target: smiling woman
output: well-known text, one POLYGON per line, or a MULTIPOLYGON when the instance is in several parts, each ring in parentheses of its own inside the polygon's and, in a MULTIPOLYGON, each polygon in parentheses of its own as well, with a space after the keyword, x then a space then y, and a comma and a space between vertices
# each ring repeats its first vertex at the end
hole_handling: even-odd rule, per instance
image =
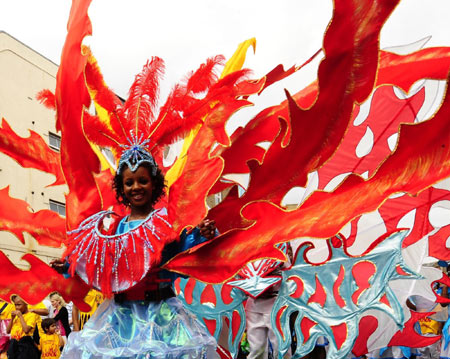
MULTIPOLYGON (((111 211, 102 211, 90 216, 68 235, 68 247, 65 253, 72 277, 77 275, 88 284, 101 291, 111 299, 104 301, 80 332, 71 333, 61 358, 138 358, 142 357, 167 358, 215 358, 216 341, 197 320, 183 306, 172 290, 171 285, 176 275, 163 269, 163 265, 176 255, 215 236, 215 226, 213 221, 204 220, 191 231, 176 232, 162 200, 165 188, 164 177, 154 156, 158 155, 158 149, 154 144, 189 130, 198 123, 198 115, 194 112, 193 120, 177 118, 179 107, 162 107, 167 113, 161 117, 175 121, 168 127, 154 112, 159 79, 163 68, 163 61, 156 57, 147 63, 131 87, 129 99, 123 103, 104 85, 94 58, 89 56, 86 82, 88 87, 95 88, 96 98, 113 113, 112 121, 107 127, 100 117, 86 115, 85 132, 88 138, 112 145, 118 157, 116 173, 113 182, 117 199, 128 207, 130 213, 121 218, 111 211)), ((65 80, 64 74, 72 69, 80 54, 78 48, 72 57, 63 52, 62 74, 58 86, 65 80)), ((74 1, 72 16, 78 20, 88 22, 87 13, 88 1, 74 1)), ((199 72, 208 89, 213 83, 216 61, 210 61, 208 68, 199 72)), ((177 94, 190 104, 194 102, 188 91, 185 95, 180 87, 177 94)), ((69 31, 68 42, 73 41, 72 33, 79 34, 75 25, 69 31)), ((192 88, 197 92, 203 90, 196 83, 192 88)), ((64 100, 63 107, 70 103, 64 100)), ((172 102, 179 104, 175 97, 172 102)))
POLYGON ((50 298, 51 304, 54 309, 53 314, 54 314, 53 318, 56 322, 61 334, 65 342, 71 331, 69 320, 69 313, 66 307, 64 300, 58 292, 53 292, 55 293, 50 294, 50 298))
POLYGON ((129 168, 123 169, 123 185, 125 197, 129 203, 131 210, 129 220, 144 219, 152 209, 152 197, 153 185, 149 170, 143 166, 141 166, 133 173, 129 168))
MULTIPOLYGON (((372 323, 379 320, 364 312, 369 308, 390 314, 400 327, 404 317, 400 302, 391 291, 389 282, 409 273, 401 260, 402 238, 391 224, 408 206, 398 206, 379 216, 389 225, 369 249, 378 255, 367 266, 359 267, 360 258, 347 254, 353 237, 333 238, 346 224, 358 219, 350 233, 361 233, 369 227, 357 217, 380 208, 400 192, 410 193, 414 201, 432 185, 450 175, 450 153, 447 146, 450 97, 446 98, 433 120, 415 124, 418 112, 411 102, 391 95, 389 105, 377 96, 386 85, 399 86, 406 92, 419 78, 447 79, 450 49, 426 49, 405 56, 380 50, 380 31, 399 1, 334 0, 335 12, 323 41, 311 41, 311 35, 320 40, 329 18, 331 1, 321 19, 319 32, 311 24, 319 19, 307 11, 320 2, 294 8, 294 0, 266 8, 266 1, 238 3, 232 0, 218 8, 208 2, 157 2, 149 12, 132 2, 118 15, 110 11, 97 12, 105 2, 93 2, 95 38, 90 44, 109 73, 125 78, 137 68, 125 58, 142 62, 142 56, 132 56, 126 45, 146 54, 164 53, 175 77, 212 54, 229 53, 243 40, 255 35, 263 46, 258 51, 259 64, 246 63, 255 70, 255 79, 241 67, 248 47, 240 45, 234 70, 220 73, 215 69, 226 62, 222 56, 210 57, 171 91, 165 103, 158 106, 159 84, 165 65, 159 56, 148 61, 131 86, 128 98, 124 103, 106 84, 95 59, 83 42, 92 32, 87 10, 91 0, 75 0, 69 22, 69 32, 59 68, 55 95, 49 102, 57 107, 57 124, 62 133, 57 163, 68 186, 66 222, 57 224, 72 231, 60 233, 68 247, 61 264, 74 277, 109 296, 80 332, 71 334, 62 358, 197 358, 214 357, 215 342, 174 296, 170 286, 177 272, 208 282, 224 282, 247 263, 262 258, 285 259, 275 245, 299 237, 319 238, 326 243, 327 257, 318 266, 299 254, 290 272, 300 278, 304 288, 292 299, 290 288, 280 290, 271 325, 284 338, 280 356, 288 349, 289 311, 302 312, 310 330, 308 338, 299 318, 296 322, 297 339, 305 338, 294 356, 304 357, 319 335, 329 335, 331 358, 345 358, 359 337, 366 348, 371 333, 358 331, 358 324, 367 318, 372 323), (374 116, 358 123, 376 128, 372 145, 381 144, 376 155, 366 162, 344 156, 355 149, 360 128, 353 117, 366 99, 374 116), (287 66, 304 62, 320 48, 323 55, 316 82, 291 96, 276 88, 275 82, 292 76, 298 87, 304 87, 304 70, 273 68, 281 61, 287 66), (255 117, 245 113, 250 125, 231 136, 224 130, 228 120, 263 92, 276 104, 287 96, 289 100, 274 107, 267 107, 255 117), (113 170, 100 171, 100 160, 92 145, 109 148, 117 159, 116 195, 128 208, 118 205, 109 185, 113 170), (287 190, 309 184, 315 172, 320 177, 302 205, 289 210, 279 205, 287 190), (184 137, 185 150, 171 167, 163 167, 163 148, 184 137), (247 187, 239 193, 229 174, 248 175, 247 187), (205 200, 229 189, 228 196, 210 211, 205 200), (214 236, 215 224, 205 219, 207 213, 218 222, 224 234, 214 242, 201 243, 214 236), (393 154, 382 139, 385 133, 400 138, 393 154), (256 23, 278 43, 268 43, 252 30, 256 23), (394 257, 386 266, 375 265, 390 249, 394 257), (412 114, 405 117, 412 125, 402 125, 397 105, 412 114), (167 200, 163 199, 164 179, 158 168, 170 180, 167 200), (147 27, 143 30, 126 28, 128 20, 147 27), (394 125, 389 130, 376 126, 381 118, 394 125), (344 269, 353 265, 361 270, 361 278, 344 269), (104 42, 108 52, 98 50, 106 35, 115 42, 104 42), (294 61, 288 61, 284 49, 291 48, 294 61), (93 103, 98 110, 95 116, 87 112, 93 103), (361 282, 365 283, 366 303, 362 299, 361 282), (167 14, 154 20, 148 18, 152 13, 167 14), (337 177, 332 190, 323 189, 337 177), (334 284, 341 283, 343 297, 334 284), (277 32, 285 21, 285 33, 277 32), (346 314, 336 319, 338 310, 346 314)), ((11 217, 12 200, 5 194, 1 213, 18 237, 31 228, 41 238, 52 232, 49 213, 30 214, 23 201, 11 217)), ((6 139, 3 151, 18 161, 23 159, 33 140, 20 138, 12 149, 11 132, 1 131, 6 139)), ((38 279, 42 267, 33 266, 25 280, 38 279)), ((115 89, 121 93, 126 85, 116 80, 115 89)), ((44 156, 31 158, 39 164, 45 161, 44 156)), ((420 232, 413 230, 410 244, 420 232)), ((368 151, 357 151, 359 155, 369 156, 368 151)), ((23 165, 40 167, 23 160, 23 165)), ((118 3, 110 1, 108 11, 118 3)))
MULTIPOLYGON (((121 170, 117 172, 114 178, 113 186, 116 192, 116 197, 118 201, 126 206, 129 206, 133 213, 132 201, 131 201, 133 194, 142 194, 147 193, 149 198, 147 204, 151 207, 164 195, 165 187, 164 177, 158 167, 155 172, 155 173, 152 177, 152 168, 150 163, 143 162, 138 169, 134 172, 126 165, 121 170)), ((136 212, 137 208, 134 209, 136 212)))
MULTIPOLYGON (((103 245, 107 253, 101 260, 103 266, 109 258, 113 258, 112 271, 106 269, 101 273, 108 279, 90 282, 89 265, 85 258, 90 257, 93 252, 83 243, 87 237, 81 234, 81 241, 76 241, 84 251, 90 253, 83 257, 79 250, 69 251, 69 259, 78 274, 87 282, 106 291, 111 288, 114 293, 114 301, 105 301, 86 324, 81 332, 72 334, 61 358, 97 357, 97 353, 108 353, 102 358, 125 357, 134 357, 146 355, 171 357, 180 353, 187 354, 191 357, 214 357, 215 341, 192 315, 188 313, 174 295, 170 285, 174 276, 158 269, 156 265, 162 265, 177 253, 214 236, 213 222, 203 221, 197 230, 189 235, 183 234, 180 241, 173 241, 175 237, 167 220, 167 212, 164 208, 155 211, 153 207, 164 194, 164 177, 151 156, 143 146, 137 145, 124 152, 114 179, 114 186, 117 198, 130 208, 130 214, 112 225, 114 235, 103 236, 107 240, 114 238, 115 243, 112 251, 103 245), (144 273, 140 278, 126 276, 128 264, 136 271, 143 267, 144 273), (143 246, 146 250, 143 256, 138 255, 143 246), (154 251, 159 243, 159 250, 154 251), (113 344, 110 338, 114 338, 113 344)), ((97 228, 104 231, 102 220, 97 228)))

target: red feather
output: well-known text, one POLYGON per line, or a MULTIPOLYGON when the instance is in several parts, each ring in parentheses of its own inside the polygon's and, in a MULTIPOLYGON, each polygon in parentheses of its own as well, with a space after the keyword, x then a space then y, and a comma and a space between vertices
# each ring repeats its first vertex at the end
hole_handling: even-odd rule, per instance
POLYGON ((207 59, 206 63, 202 64, 196 71, 192 73, 187 80, 187 84, 186 88, 188 93, 197 94, 208 90, 218 79, 218 75, 214 72, 214 68, 218 65, 223 65, 225 59, 222 55, 218 55, 213 58, 207 59))
POLYGON ((223 63, 224 59, 221 55, 209 59, 194 72, 189 75, 182 83, 175 86, 164 105, 161 109, 157 120, 154 122, 155 110, 158 100, 159 80, 164 70, 164 63, 160 58, 154 57, 144 65, 143 70, 136 77, 130 89, 128 98, 123 107, 115 94, 106 86, 95 58, 89 53, 89 58, 85 71, 86 83, 92 89, 94 100, 109 112, 111 128, 99 121, 98 117, 89 115, 86 111, 84 120, 87 138, 100 146, 109 146, 117 153, 122 152, 117 143, 125 144, 132 131, 139 137, 142 132, 145 138, 151 137, 152 143, 162 145, 171 143, 183 137, 192 129, 201 122, 203 118, 211 109, 213 103, 221 101, 232 95, 235 90, 234 85, 248 73, 244 70, 233 73, 220 80, 214 70, 216 66, 223 63), (198 99, 198 94, 208 92, 202 99, 198 99))
POLYGON ((147 138, 150 131, 150 125, 154 119, 154 110, 158 102, 159 80, 163 73, 164 69, 164 64, 163 60, 157 57, 153 57, 152 60, 147 62, 140 74, 137 75, 129 91, 129 96, 124 105, 121 112, 123 118, 127 118, 124 126, 127 131, 132 131, 137 135, 137 131, 143 132, 147 138))
POLYGON ((152 143, 165 144, 169 144, 183 137, 193 128, 202 121, 203 114, 194 110, 200 108, 210 101, 207 96, 202 99, 195 98, 194 95, 207 91, 217 82, 218 77, 214 70, 217 65, 223 63, 224 57, 220 55, 209 59, 194 72, 189 75, 183 83, 175 85, 166 102, 161 109, 158 119, 151 127, 155 129, 151 135, 152 143))
POLYGON ((56 110, 56 101, 54 93, 52 92, 48 89, 45 89, 37 93, 36 98, 39 102, 49 109, 54 110, 56 110))
POLYGON ((194 127, 202 122, 200 116, 193 116, 195 115, 184 118, 166 118, 160 131, 155 132, 153 137, 157 138, 158 145, 167 145, 171 144, 180 139, 185 137, 194 127))
POLYGON ((250 74, 252 70, 246 69, 241 69, 243 70, 236 71, 229 74, 223 78, 218 81, 217 83, 212 86, 210 91, 213 91, 219 88, 229 89, 228 88, 229 86, 237 84, 242 81, 246 79, 250 74))
MULTIPOLYGON (((209 91, 203 99, 197 99, 193 97, 193 93, 188 88, 177 85, 172 92, 162 110, 157 122, 159 124, 151 137, 152 143, 160 145, 170 144, 183 137, 198 124, 202 122, 203 117, 210 113, 212 107, 216 103, 226 102, 226 98, 233 97, 236 89, 234 86, 248 74, 247 70, 237 71, 214 83, 210 82, 214 77, 213 70, 213 66, 209 66, 210 72, 202 71, 202 76, 206 78, 206 82, 197 77, 197 81, 203 82, 203 84, 208 84, 209 91)), ((196 72, 193 76, 199 75, 196 72)), ((190 79, 186 82, 190 84, 190 79)), ((212 59, 210 64, 214 62, 212 59)), ((214 59, 220 58, 219 56, 214 59)))
POLYGON ((85 111, 83 115, 83 125, 84 131, 88 139, 92 142, 100 146, 105 147, 110 147, 116 151, 120 151, 120 145, 116 142, 117 140, 116 134, 109 128, 106 124, 99 120, 98 116, 94 116, 85 111))

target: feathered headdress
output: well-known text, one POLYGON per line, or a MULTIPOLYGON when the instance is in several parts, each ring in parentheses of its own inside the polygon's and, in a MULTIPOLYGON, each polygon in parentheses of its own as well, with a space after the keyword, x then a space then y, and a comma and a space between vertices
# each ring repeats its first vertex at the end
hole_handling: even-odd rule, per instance
POLYGON ((156 170, 156 163, 151 154, 159 147, 170 144, 187 134, 192 129, 199 124, 211 108, 211 104, 229 92, 232 87, 229 82, 236 83, 245 75, 244 71, 235 73, 219 81, 214 69, 217 65, 222 64, 224 60, 221 55, 210 59, 187 77, 183 84, 177 84, 173 89, 164 105, 157 112, 160 79, 164 71, 164 64, 162 59, 154 57, 144 65, 143 70, 136 77, 130 89, 128 99, 123 103, 105 84, 97 62, 87 48, 88 60, 85 72, 86 85, 96 106, 97 116, 91 116, 86 109, 83 119, 83 128, 89 140, 97 145, 110 148, 118 161, 117 171, 120 172, 126 164, 133 172, 142 162, 150 162, 156 170), (200 94, 205 94, 203 98, 198 98, 200 94))

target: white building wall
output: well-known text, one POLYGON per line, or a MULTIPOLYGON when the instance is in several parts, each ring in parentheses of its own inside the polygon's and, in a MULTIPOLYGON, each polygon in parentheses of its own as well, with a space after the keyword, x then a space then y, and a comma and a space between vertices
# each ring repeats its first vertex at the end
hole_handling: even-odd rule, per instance
MULTIPOLYGON (((56 82, 57 65, 8 34, 0 30, 0 118, 4 118, 18 135, 22 137, 29 137, 29 129, 35 130, 48 144, 49 132, 57 134, 55 127, 55 113, 38 102, 35 97, 38 92, 46 88, 54 91, 56 82)), ((46 187, 54 181, 54 176, 35 170, 23 168, 6 156, 0 153, 0 189, 10 185, 10 196, 27 201, 32 211, 36 211, 49 208, 49 199, 64 203, 64 194, 67 190, 66 186, 46 187)), ((46 262, 62 254, 62 248, 57 249, 41 246, 30 236, 26 234, 25 244, 8 232, 0 232, 0 249, 20 268, 27 269, 27 262, 19 260, 24 253, 32 252, 46 262)))

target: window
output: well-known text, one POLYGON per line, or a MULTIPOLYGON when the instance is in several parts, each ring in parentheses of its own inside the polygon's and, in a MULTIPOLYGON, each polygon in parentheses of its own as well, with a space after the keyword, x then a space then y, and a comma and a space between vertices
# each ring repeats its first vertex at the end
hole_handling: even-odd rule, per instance
POLYGON ((109 148, 101 147, 101 152, 104 156, 109 164, 113 166, 111 167, 114 167, 116 163, 114 156, 112 152, 109 148))
POLYGON ((54 211, 61 215, 61 216, 65 216, 66 215, 65 204, 60 202, 55 201, 50 199, 49 202, 50 210, 54 211))
POLYGON ((61 142, 61 137, 57 135, 50 132, 49 133, 49 146, 54 149, 58 151, 60 150, 61 142))
POLYGON ((218 205, 222 200, 222 193, 220 192, 215 194, 214 193, 214 197, 215 205, 218 205))

